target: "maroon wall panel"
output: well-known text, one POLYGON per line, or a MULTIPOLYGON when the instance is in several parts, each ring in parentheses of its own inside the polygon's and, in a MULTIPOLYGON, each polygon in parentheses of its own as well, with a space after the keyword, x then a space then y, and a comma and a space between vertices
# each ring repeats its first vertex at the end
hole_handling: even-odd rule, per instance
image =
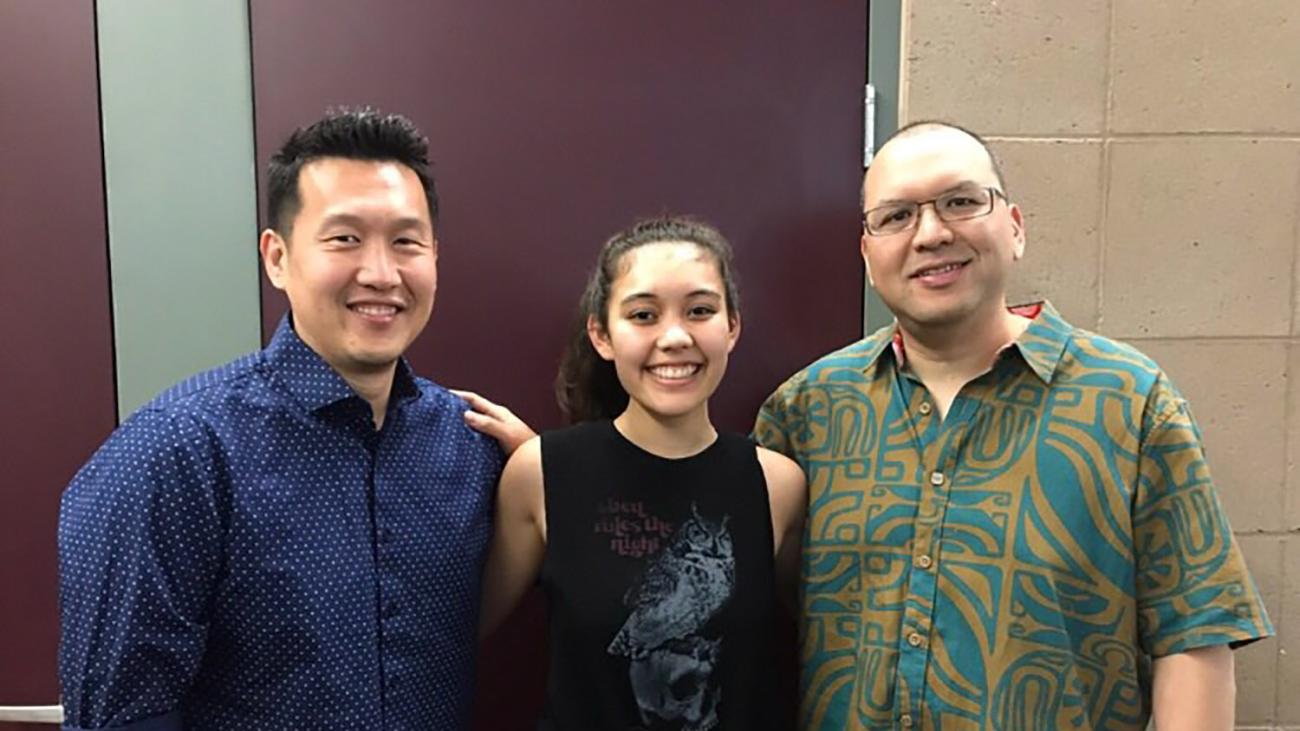
POLYGON ((115 394, 95 47, 93 0, 5 0, 0 6, 0 311, 0 343, 4 343, 0 377, 0 588, 0 704, 57 703, 56 654, 58 636, 55 537, 59 498, 70 477, 115 426, 115 394))
MULTIPOLYGON (((283 0, 251 3, 258 160, 261 167, 293 127, 316 118, 327 106, 367 104, 410 115, 429 136, 443 205, 438 299, 431 325, 410 353, 417 370, 447 385, 472 388, 509 405, 539 429, 559 424, 550 385, 579 293, 603 239, 638 216, 666 212, 695 213, 717 224, 736 246, 745 327, 725 382, 713 402, 715 421, 726 429, 747 430, 763 397, 792 371, 860 334, 863 276, 858 250, 858 209, 866 48, 866 4, 744 0, 722 2, 570 0, 562 3, 411 2, 370 4, 339 0, 283 0)), ((510 701, 483 705, 480 728, 528 728, 541 687, 541 624, 534 604, 487 649, 480 696, 510 701)), ((284 299, 268 290, 263 311, 268 332, 283 311, 284 299)))

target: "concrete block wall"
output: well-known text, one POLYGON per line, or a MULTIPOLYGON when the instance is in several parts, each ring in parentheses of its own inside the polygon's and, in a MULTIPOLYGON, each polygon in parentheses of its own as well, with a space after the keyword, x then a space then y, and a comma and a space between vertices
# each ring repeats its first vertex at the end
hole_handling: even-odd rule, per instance
POLYGON ((1011 196, 1026 211, 1028 247, 1015 294, 1021 300, 1049 297, 1071 321, 1137 345, 1161 363, 1191 400, 1203 432, 1222 499, 1280 635, 1238 651, 1237 724, 1242 729, 1300 729, 1300 388, 1300 5, 1292 0, 1236 2, 1185 0, 902 0, 899 123, 934 117, 956 121, 988 137, 1004 165, 1011 196))

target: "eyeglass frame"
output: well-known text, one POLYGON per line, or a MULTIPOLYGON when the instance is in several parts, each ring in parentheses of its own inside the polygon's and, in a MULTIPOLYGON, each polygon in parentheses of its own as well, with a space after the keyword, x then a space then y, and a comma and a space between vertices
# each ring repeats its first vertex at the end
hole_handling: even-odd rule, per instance
POLYGON ((911 224, 898 230, 883 233, 872 231, 868 223, 868 217, 872 212, 891 206, 899 205, 899 203, 886 204, 868 209, 862 213, 862 225, 865 233, 872 236, 890 236, 912 231, 919 227, 922 208, 927 205, 931 205, 937 217, 945 223, 951 223, 972 220, 984 217, 991 214, 995 207, 997 198, 1001 198, 1006 203, 1010 203, 1008 196, 1001 190, 995 186, 982 186, 977 189, 986 191, 990 194, 988 208, 982 212, 974 215, 952 219, 945 218, 936 204, 939 200, 960 191, 950 191, 934 198, 922 201, 908 201, 916 206, 916 215, 912 220, 911 224))

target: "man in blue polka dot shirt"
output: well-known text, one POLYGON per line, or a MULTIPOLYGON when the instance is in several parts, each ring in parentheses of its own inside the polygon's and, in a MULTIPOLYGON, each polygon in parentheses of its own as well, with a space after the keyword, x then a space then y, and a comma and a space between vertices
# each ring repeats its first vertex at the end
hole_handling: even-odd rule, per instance
POLYGON ((67 729, 457 729, 466 727, 473 682, 480 583, 492 496, 504 454, 532 433, 503 409, 495 413, 502 446, 466 426, 464 399, 414 374, 401 355, 429 320, 436 284, 438 203, 423 136, 404 117, 345 109, 295 132, 271 160, 268 187, 269 228, 260 235, 260 252, 270 281, 288 295, 290 310, 265 349, 180 383, 127 419, 74 478, 64 495, 59 526, 61 622, 60 672, 67 729))

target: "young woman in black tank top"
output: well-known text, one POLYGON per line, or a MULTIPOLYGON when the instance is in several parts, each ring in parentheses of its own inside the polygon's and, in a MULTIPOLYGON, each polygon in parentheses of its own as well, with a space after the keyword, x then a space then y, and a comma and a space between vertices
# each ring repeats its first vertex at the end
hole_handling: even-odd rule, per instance
POLYGON ((690 218, 668 217, 641 222, 607 240, 583 298, 581 325, 562 364, 556 391, 574 426, 529 440, 514 453, 501 476, 494 536, 484 577, 483 634, 491 631, 514 607, 528 587, 539 578, 547 598, 551 658, 542 728, 569 731, 774 729, 782 726, 775 641, 777 593, 794 593, 806 495, 803 473, 795 463, 738 435, 718 434, 709 418, 708 399, 718 385, 741 329, 729 245, 716 229, 690 218))

